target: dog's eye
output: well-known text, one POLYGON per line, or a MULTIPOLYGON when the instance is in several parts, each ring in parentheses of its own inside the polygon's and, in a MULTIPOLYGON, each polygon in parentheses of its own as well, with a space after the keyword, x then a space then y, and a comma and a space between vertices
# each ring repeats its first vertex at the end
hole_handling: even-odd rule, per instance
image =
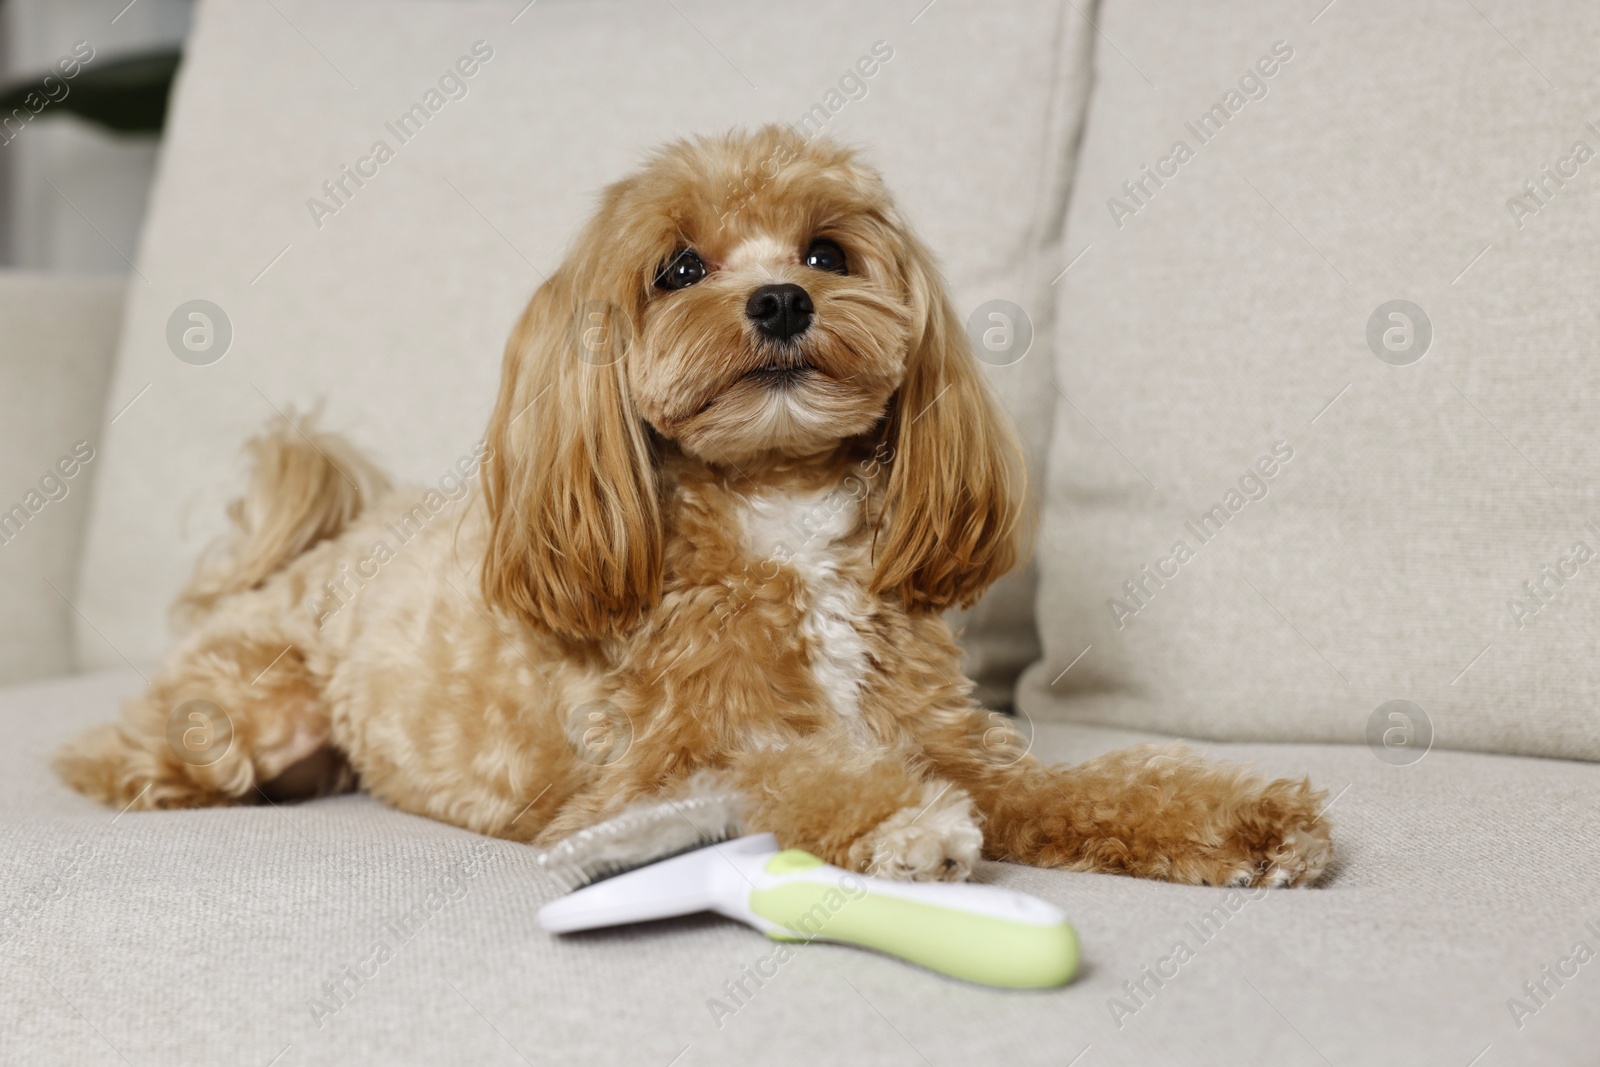
POLYGON ((682 249, 676 253, 659 271, 654 281, 656 287, 667 290, 680 290, 693 285, 706 277, 708 270, 702 259, 692 249, 682 249))
POLYGON ((811 242, 804 259, 806 265, 816 269, 844 275, 848 274, 846 259, 843 251, 837 243, 828 238, 818 238, 811 242))

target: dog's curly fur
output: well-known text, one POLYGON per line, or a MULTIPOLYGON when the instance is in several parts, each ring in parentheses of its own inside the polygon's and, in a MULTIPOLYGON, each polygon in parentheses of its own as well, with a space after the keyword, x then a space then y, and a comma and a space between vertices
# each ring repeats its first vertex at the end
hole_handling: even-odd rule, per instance
POLYGON ((725 777, 742 793, 747 825, 852 869, 909 879, 964 879, 978 857, 1215 885, 1309 884, 1330 860, 1328 831, 1308 782, 1264 781, 1175 747, 1121 750, 1077 767, 1044 767, 973 701, 943 609, 969 604, 1017 559, 1022 531, 1018 447, 985 390, 931 256, 905 225, 878 176, 842 147, 769 128, 667 146, 638 174, 611 187, 563 266, 535 293, 509 343, 483 454, 482 489, 436 522, 340 439, 297 424, 254 441, 254 481, 232 512, 239 534, 200 568, 181 605, 183 638, 123 718, 70 744, 56 765, 75 788, 116 806, 170 809, 364 788, 402 809, 507 838, 547 843, 709 771, 725 777), (223 709, 232 730, 220 755, 200 761, 168 739, 175 708, 200 698, 223 709), (792 336, 761 329, 753 291, 776 283, 803 286, 810 305, 792 336), (700 258, 681 289, 661 280, 687 249, 700 258), (335 594, 338 612, 307 607, 335 594))

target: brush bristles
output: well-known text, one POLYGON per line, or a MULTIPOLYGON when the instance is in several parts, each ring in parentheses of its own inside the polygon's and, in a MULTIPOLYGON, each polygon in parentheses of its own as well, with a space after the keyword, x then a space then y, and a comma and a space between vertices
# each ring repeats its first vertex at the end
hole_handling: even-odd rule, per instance
POLYGON ((678 800, 640 802, 610 819, 584 829, 543 850, 537 858, 541 868, 563 894, 687 851, 736 837, 744 831, 738 794, 722 792, 691 796, 678 800))

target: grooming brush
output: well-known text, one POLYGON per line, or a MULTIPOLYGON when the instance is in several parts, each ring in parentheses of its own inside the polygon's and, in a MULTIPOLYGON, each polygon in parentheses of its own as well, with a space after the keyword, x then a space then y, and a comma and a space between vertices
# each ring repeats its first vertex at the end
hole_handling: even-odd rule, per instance
POLYGON ((542 927, 555 934, 710 911, 744 922, 777 941, 832 941, 876 950, 951 976, 986 985, 1016 988, 1058 987, 1074 977, 1079 955, 1076 935, 1062 910, 1026 894, 986 884, 896 882, 845 871, 799 849, 780 850, 773 834, 761 833, 726 840, 741 830, 736 796, 710 795, 677 802, 636 806, 611 820, 579 832, 542 853, 538 862, 563 888, 577 890, 547 904, 537 913, 542 927))

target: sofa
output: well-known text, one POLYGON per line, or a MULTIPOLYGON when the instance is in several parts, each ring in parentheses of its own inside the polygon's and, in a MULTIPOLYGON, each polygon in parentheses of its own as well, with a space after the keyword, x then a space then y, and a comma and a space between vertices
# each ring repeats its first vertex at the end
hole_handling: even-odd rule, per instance
POLYGON ((1600 131, 1584 80, 1600 35, 1600 14, 1576 3, 1159 3, 1155 0, 776 2, 753 10, 721 0, 202 0, 185 54, 140 247, 127 277, 0 276, 0 836, 0 1064, 839 1063, 1546 1065, 1596 1062, 1600 941, 1600 666, 1595 663, 1596 375, 1600 131), (984 862, 975 876, 1058 904, 1078 929, 1084 965, 1066 987, 1018 993, 968 985, 868 952, 817 943, 784 954, 748 928, 704 915, 558 939, 540 930, 535 911, 557 893, 529 848, 397 812, 359 793, 306 803, 180 812, 109 811, 67 790, 49 770, 53 751, 137 692, 170 636, 166 608, 197 556, 222 529, 253 431, 313 408, 401 479, 434 484, 482 434, 509 325, 609 182, 667 138, 773 120, 859 145, 940 259, 986 375, 1024 441, 1040 527, 1033 559, 957 620, 978 689, 1053 763, 1180 736, 1209 754, 1325 789, 1337 860, 1312 889, 1211 889, 984 862))

